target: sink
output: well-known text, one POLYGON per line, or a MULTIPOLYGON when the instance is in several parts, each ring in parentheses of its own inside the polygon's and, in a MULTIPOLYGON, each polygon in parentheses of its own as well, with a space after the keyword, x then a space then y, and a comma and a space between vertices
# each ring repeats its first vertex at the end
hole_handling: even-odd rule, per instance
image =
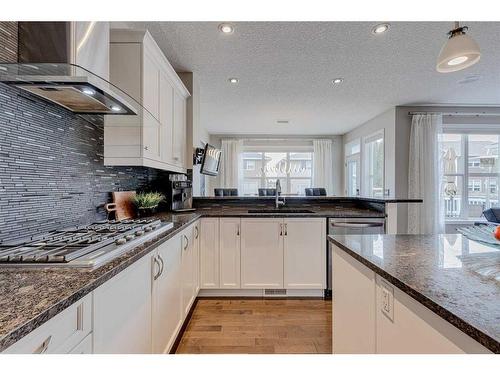
POLYGON ((275 213, 294 213, 298 214, 305 213, 303 214, 310 213, 314 213, 314 211, 305 209, 289 209, 286 208, 282 209, 254 209, 248 210, 248 213, 266 213, 270 214, 275 213))

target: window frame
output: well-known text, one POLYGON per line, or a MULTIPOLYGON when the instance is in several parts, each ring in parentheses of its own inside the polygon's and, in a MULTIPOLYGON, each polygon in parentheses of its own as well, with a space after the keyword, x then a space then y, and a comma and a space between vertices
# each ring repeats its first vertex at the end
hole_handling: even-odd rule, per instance
MULTIPOLYGON (((469 165, 469 135, 494 135, 498 137, 498 152, 500 155, 500 132, 489 127, 481 128, 477 124, 467 126, 461 125, 459 126, 455 125, 443 126, 443 134, 455 134, 461 136, 461 151, 463 155, 463 173, 441 174, 444 182, 446 177, 455 177, 462 178, 462 191, 460 215, 456 217, 445 217, 445 223, 452 223, 470 221, 481 221, 482 217, 471 217, 469 213, 469 195, 479 191, 474 191, 474 184, 469 192, 469 179, 479 178, 481 182, 483 178, 495 178, 500 180, 500 171, 495 173, 487 172, 469 172, 469 169, 475 167, 469 165)), ((500 192, 498 188, 498 184, 496 181, 495 185, 496 189, 496 193, 490 193, 491 185, 485 187, 484 192, 489 195, 496 194, 498 202, 500 203, 500 192)), ((481 185, 479 193, 483 191, 483 187, 481 185)))
MULTIPOLYGON (((292 177, 290 171, 287 171, 286 175, 282 177, 277 177, 282 180, 285 179, 285 186, 282 186, 282 190, 288 192, 283 194, 294 196, 295 194, 291 192, 291 180, 301 180, 310 181, 312 187, 313 183, 314 153, 313 146, 297 146, 291 147, 281 146, 277 147, 269 146, 245 146, 242 154, 254 152, 261 153, 261 165, 265 166, 265 157, 266 153, 286 153, 286 161, 287 165, 290 165, 290 160, 298 160, 296 159, 290 159, 290 153, 307 153, 311 154, 311 177, 292 177)), ((259 188, 267 186, 266 181, 268 179, 275 179, 276 177, 267 176, 262 169, 259 177, 242 177, 243 185, 246 180, 259 180, 259 188)), ((301 195, 304 196, 305 192, 301 195)), ((246 196, 252 196, 251 194, 246 196)))

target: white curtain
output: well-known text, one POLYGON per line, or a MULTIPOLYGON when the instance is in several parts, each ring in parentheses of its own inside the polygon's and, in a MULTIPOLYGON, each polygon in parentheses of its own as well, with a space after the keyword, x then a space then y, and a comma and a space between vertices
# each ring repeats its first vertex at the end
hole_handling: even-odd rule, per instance
POLYGON ((333 143, 331 139, 317 139, 313 141, 314 152, 313 169, 313 187, 318 188, 325 188, 328 195, 333 195, 333 154, 332 145, 333 143))
POLYGON ((409 159, 409 198, 418 198, 423 199, 423 203, 418 204, 408 204, 408 234, 427 234, 444 233, 444 203, 441 194, 441 168, 442 158, 439 139, 442 127, 442 116, 438 114, 418 114, 413 116, 411 129, 409 159))
POLYGON ((222 139, 221 144, 222 144, 221 149, 222 153, 221 155, 220 182, 220 187, 225 188, 238 188, 240 195, 242 186, 241 180, 242 176, 240 172, 242 169, 242 159, 243 141, 239 139, 222 139))

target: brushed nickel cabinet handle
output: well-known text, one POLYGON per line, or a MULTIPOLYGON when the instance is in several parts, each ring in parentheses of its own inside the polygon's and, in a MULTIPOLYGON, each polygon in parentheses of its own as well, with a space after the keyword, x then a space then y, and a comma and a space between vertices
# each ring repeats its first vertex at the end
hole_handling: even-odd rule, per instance
POLYGON ((157 280, 160 275, 161 267, 157 257, 156 255, 153 259, 154 260, 154 264, 158 266, 158 271, 154 274, 153 278, 155 279, 153 280, 157 280))
POLYGON ((198 239, 199 235, 199 231, 198 226, 195 226, 195 239, 198 239))
POLYGON ((237 234, 235 235, 240 236, 240 224, 237 224, 237 234))
POLYGON ((160 272, 159 271, 159 276, 163 274, 164 268, 164 261, 162 257, 160 257, 162 256, 158 254, 158 257, 160 261, 161 265, 160 272))
POLYGON ((49 335, 42 343, 33 353, 34 354, 44 354, 48 350, 52 337, 52 335, 49 335))
POLYGON ((186 242, 184 249, 184 250, 188 250, 187 249, 189 245, 189 238, 185 235, 183 235, 185 239, 185 244, 186 242))
POLYGON ((283 236, 283 224, 280 223, 280 236, 283 236))
POLYGON ((286 223, 284 224, 285 230, 285 236, 287 236, 287 224, 286 223))

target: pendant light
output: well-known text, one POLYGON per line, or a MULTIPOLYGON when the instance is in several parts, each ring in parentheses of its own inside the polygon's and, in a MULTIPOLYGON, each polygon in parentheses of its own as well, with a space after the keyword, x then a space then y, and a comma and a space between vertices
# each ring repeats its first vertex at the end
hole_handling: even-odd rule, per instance
POLYGON ((465 26, 460 27, 459 22, 455 22, 455 28, 448 33, 449 37, 448 41, 444 45, 441 50, 438 58, 436 68, 438 72, 445 73, 458 71, 466 68, 478 62, 480 58, 480 49, 478 44, 470 37, 466 33, 469 27, 465 26))

